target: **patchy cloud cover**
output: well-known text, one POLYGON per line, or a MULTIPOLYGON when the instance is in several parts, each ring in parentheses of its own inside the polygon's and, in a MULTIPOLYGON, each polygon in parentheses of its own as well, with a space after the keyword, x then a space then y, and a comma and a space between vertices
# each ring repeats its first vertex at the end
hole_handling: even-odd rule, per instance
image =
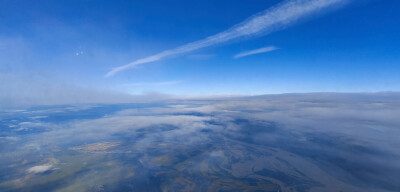
POLYGON ((154 190, 161 189, 176 190, 183 186, 193 189, 210 189, 224 187, 223 183, 236 188, 253 186, 257 189, 270 188, 285 191, 306 189, 312 191, 391 191, 399 189, 397 179, 400 175, 400 143, 399 137, 400 95, 396 93, 346 94, 294 94, 247 97, 186 100, 175 100, 153 103, 66 106, 39 108, 20 111, 10 111, 1 113, 1 126, 7 125, 7 129, 2 129, 1 134, 19 138, 14 140, 0 140, 2 147, 0 163, 11 166, 2 167, 1 173, 12 173, 8 180, 0 180, 0 189, 38 189, 46 183, 68 182, 68 186, 53 184, 54 190, 67 191, 71 189, 78 190, 89 190, 95 188, 107 188, 111 190, 121 190, 133 183, 143 190, 154 190), (107 175, 112 170, 116 176, 111 179, 107 177, 98 177, 93 175, 107 175), (13 167, 15 163, 20 164, 18 169, 13 167), (17 129, 24 128, 23 134, 17 129), (141 183, 146 179, 150 184, 141 183), (226 182, 220 178, 230 178, 226 182), (240 186, 232 185, 240 181, 240 186))

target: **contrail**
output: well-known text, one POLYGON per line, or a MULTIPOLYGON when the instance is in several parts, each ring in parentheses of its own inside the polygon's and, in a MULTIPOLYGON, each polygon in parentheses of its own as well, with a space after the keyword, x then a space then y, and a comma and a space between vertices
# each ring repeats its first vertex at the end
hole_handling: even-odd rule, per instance
POLYGON ((253 50, 243 52, 236 55, 233 57, 236 59, 252 55, 257 54, 269 52, 279 49, 277 47, 273 46, 268 46, 270 47, 265 47, 253 50))
POLYGON ((121 71, 131 68, 140 64, 148 63, 160 60, 167 57, 194 51, 202 48, 207 47, 242 37, 246 37, 259 34, 267 34, 286 27, 300 19, 305 17, 313 13, 329 7, 335 5, 345 2, 350 0, 287 0, 278 5, 256 14, 251 17, 227 30, 198 41, 193 42, 173 49, 167 50, 151 56, 131 62, 129 64, 117 67, 108 72, 104 77, 110 77, 121 71))

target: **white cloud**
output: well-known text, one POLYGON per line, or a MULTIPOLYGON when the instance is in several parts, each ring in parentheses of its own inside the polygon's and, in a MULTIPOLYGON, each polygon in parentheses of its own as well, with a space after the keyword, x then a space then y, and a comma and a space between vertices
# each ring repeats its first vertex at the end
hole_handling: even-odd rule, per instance
POLYGON ((5 139, 3 140, 17 141, 20 139, 17 137, 0 137, 0 140, 5 139))
POLYGON ((193 42, 173 49, 167 50, 157 54, 131 62, 129 64, 117 67, 108 72, 104 77, 110 77, 121 71, 134 67, 141 64, 148 63, 160 60, 164 58, 193 51, 235 39, 261 34, 265 34, 284 28, 305 17, 311 14, 334 5, 348 1, 349 0, 287 0, 280 4, 255 15, 236 25, 227 30, 198 41, 193 42))
POLYGON ((264 53, 273 51, 278 49, 279 48, 272 46, 268 46, 270 47, 265 47, 253 50, 242 52, 234 56, 235 60, 236 59, 252 55, 264 53))
POLYGON ((49 170, 54 166, 50 164, 43 164, 45 165, 40 165, 32 167, 27 170, 30 173, 40 173, 45 172, 49 170))

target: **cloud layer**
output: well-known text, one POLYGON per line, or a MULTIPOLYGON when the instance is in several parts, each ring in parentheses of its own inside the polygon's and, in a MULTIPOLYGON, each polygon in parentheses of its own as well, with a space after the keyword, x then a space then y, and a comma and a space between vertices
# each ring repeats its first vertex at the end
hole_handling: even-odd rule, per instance
POLYGON ((152 62, 180 54, 186 53, 214 45, 230 41, 235 39, 252 36, 260 34, 265 34, 284 28, 309 15, 335 5, 348 1, 349 0, 288 0, 276 6, 268 9, 251 17, 227 30, 198 41, 193 42, 173 49, 167 50, 157 54, 131 62, 129 64, 117 67, 108 72, 104 77, 110 77, 121 71, 134 67, 138 65, 152 62))
MULTIPOLYGON (((400 155, 399 128, 400 102, 398 93, 356 94, 342 94, 318 93, 316 94, 290 94, 250 97, 178 100, 155 103, 76 106, 62 106, 0 113, 3 120, 0 124, 9 126, 0 130, 2 135, 13 135, 19 139, 13 140, 0 140, 2 155, 0 161, 3 165, 18 165, 0 167, 0 173, 7 173, 8 181, 0 180, 0 189, 32 189, 39 186, 52 187, 56 190, 71 191, 71 187, 78 187, 73 191, 88 191, 99 185, 110 187, 144 185, 148 188, 140 191, 146 191, 152 186, 158 186, 173 191, 175 185, 190 187, 194 190, 224 182, 234 187, 235 181, 247 186, 246 181, 255 177, 259 181, 276 184, 281 191, 397 191, 400 187, 396 179, 400 176, 400 155), (103 177, 108 175, 113 170, 113 178, 103 177), (232 180, 218 180, 225 177, 232 180), (185 182, 180 183, 183 176, 185 182)), ((249 187, 255 187, 253 181, 249 187)))

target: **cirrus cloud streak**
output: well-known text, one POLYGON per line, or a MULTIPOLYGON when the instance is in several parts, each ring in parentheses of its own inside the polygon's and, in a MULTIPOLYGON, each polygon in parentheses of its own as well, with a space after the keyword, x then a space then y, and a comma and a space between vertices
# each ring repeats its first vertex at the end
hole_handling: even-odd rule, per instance
POLYGON ((252 55, 264 53, 270 52, 275 50, 279 49, 279 48, 272 46, 267 46, 269 47, 265 47, 253 50, 242 52, 234 56, 235 60, 236 59, 252 55))
POLYGON ((226 42, 243 37, 247 37, 259 34, 265 34, 284 28, 305 17, 311 14, 341 3, 346 2, 350 0, 287 0, 280 4, 257 14, 234 26, 227 30, 205 38, 173 49, 167 50, 151 56, 137 60, 125 65, 117 67, 108 72, 104 77, 110 77, 121 71, 132 68, 138 65, 157 61, 169 57, 197 50, 203 48, 226 42))

